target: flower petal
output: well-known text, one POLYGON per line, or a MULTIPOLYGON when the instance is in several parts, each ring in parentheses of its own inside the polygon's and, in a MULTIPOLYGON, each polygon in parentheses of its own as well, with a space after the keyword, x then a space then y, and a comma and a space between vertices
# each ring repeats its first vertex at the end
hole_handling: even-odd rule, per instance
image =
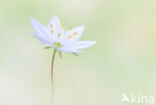
POLYGON ((51 42, 47 41, 46 39, 42 38, 43 37, 33 32, 31 32, 32 35, 44 44, 48 46, 51 46, 51 42))
POLYGON ((74 48, 79 49, 84 49, 94 45, 95 43, 96 45, 96 41, 79 41, 79 42, 74 45, 73 44, 74 48))
POLYGON ((65 34, 66 38, 66 39, 71 40, 79 40, 82 35, 82 34, 84 30, 84 26, 78 26, 80 27, 71 28, 68 30, 67 30, 65 34))
POLYGON ((62 44, 67 47, 77 49, 84 49, 89 47, 95 44, 97 42, 95 41, 67 41, 69 42, 65 41, 62 43, 62 44))
POLYGON ((56 41, 61 41, 63 39, 64 35, 64 30, 65 30, 62 23, 60 21, 58 17, 57 16, 53 16, 49 23, 48 24, 48 29, 51 33, 55 40, 56 41))
POLYGON ((52 41, 52 38, 50 32, 46 29, 48 28, 46 28, 35 19, 33 18, 31 18, 31 22, 34 30, 37 35, 41 38, 48 41, 52 41))
POLYGON ((58 17, 57 16, 53 16, 49 23, 48 24, 48 28, 51 32, 51 28, 53 28, 54 34, 58 29, 59 27, 61 22, 60 21, 58 17), (51 24, 51 25, 50 26, 50 24, 51 24))
POLYGON ((74 48, 67 47, 64 47, 57 49, 63 52, 76 53, 80 53, 80 51, 79 51, 74 48))

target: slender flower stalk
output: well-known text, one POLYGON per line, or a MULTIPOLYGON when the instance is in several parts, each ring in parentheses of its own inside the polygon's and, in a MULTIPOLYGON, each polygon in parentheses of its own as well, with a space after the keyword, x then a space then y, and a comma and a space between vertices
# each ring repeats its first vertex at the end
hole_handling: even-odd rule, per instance
POLYGON ((35 31, 31 33, 34 37, 44 44, 46 45, 46 47, 45 49, 49 48, 53 48, 54 50, 53 57, 52 55, 51 70, 51 76, 52 94, 52 105, 53 105, 54 101, 53 99, 54 97, 54 87, 53 83, 54 75, 54 61, 56 53, 57 51, 61 58, 62 56, 62 52, 66 52, 71 53, 77 56, 80 51, 78 50, 83 49, 84 49, 89 47, 95 44, 97 42, 93 41, 79 41, 79 40, 81 37, 84 30, 84 26, 73 27, 69 28, 66 32, 64 26, 60 21, 57 16, 54 16, 49 22, 47 27, 44 26, 39 22, 35 19, 33 18, 31 18, 31 22, 34 30, 35 31))
POLYGON ((52 96, 52 105, 53 105, 54 102, 54 98, 53 100, 54 96, 54 62, 55 56, 57 51, 55 50, 54 50, 51 63, 51 82, 52 96))

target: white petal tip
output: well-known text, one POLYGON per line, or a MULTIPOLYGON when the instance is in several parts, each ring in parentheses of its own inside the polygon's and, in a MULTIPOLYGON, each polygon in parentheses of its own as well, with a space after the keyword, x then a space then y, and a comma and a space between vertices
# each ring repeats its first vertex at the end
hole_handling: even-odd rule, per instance
POLYGON ((86 26, 82 25, 79 27, 84 30, 86 28, 84 27, 86 26))
POLYGON ((31 16, 30 19, 31 21, 35 19, 31 16))
POLYGON ((56 16, 52 16, 51 20, 59 21, 59 18, 56 16))
POLYGON ((57 16, 53 16, 53 18, 59 18, 57 16))
POLYGON ((96 41, 89 41, 88 45, 91 46, 95 45, 96 43, 96 41))
POLYGON ((93 45, 96 44, 96 41, 91 41, 93 45))
POLYGON ((32 17, 30 17, 30 20, 32 24, 36 21, 36 19, 32 17))

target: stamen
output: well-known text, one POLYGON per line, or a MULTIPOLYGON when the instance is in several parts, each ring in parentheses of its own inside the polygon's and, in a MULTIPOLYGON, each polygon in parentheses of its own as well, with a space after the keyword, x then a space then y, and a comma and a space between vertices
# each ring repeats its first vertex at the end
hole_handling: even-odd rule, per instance
POLYGON ((53 29, 53 25, 51 24, 50 23, 51 33, 54 33, 53 29))
POLYGON ((77 35, 77 33, 74 33, 73 36, 77 35))
POLYGON ((60 24, 61 31, 58 35, 58 37, 60 37, 63 29, 63 24, 61 22, 60 24))
POLYGON ((70 32, 72 29, 72 27, 70 27, 69 30, 70 32))
POLYGON ((69 39, 73 36, 69 36, 67 38, 69 39))
POLYGON ((50 28, 53 28, 53 26, 54 25, 50 24, 50 28))
POLYGON ((61 22, 60 27, 61 28, 63 28, 63 24, 61 22))
POLYGON ((54 33, 53 29, 52 31, 51 29, 51 33, 54 33))

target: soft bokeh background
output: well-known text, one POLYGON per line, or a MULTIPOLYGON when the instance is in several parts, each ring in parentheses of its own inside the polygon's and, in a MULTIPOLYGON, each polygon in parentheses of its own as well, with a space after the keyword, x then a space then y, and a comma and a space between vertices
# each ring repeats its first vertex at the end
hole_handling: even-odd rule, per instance
MULTIPOLYGON (((55 98, 54 105, 129 105, 125 103, 121 103, 122 92, 129 94, 132 92, 136 94, 156 96, 156 49, 156 1, 154 0, 1 0, 0 3, 0 76, 0 105, 51 105, 50 69, 52 50, 43 50, 45 46, 31 36, 29 32, 33 31, 30 22, 30 17, 33 16, 46 26, 52 16, 56 15, 60 18, 67 29, 71 26, 85 25, 86 27, 85 31, 81 39, 84 40, 93 40, 98 41, 96 45, 83 51, 80 55, 80 57, 76 57, 70 54, 64 54, 61 60, 57 54, 55 65, 54 76, 55 98)), ((133 104, 136 105, 145 105, 143 104, 133 104)))

